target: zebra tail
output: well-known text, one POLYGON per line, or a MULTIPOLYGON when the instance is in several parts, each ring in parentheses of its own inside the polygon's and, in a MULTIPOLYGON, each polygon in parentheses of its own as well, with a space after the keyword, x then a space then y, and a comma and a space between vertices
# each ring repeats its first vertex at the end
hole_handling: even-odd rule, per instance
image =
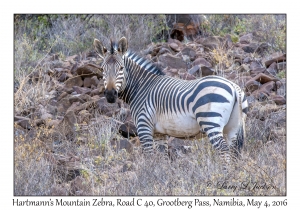
POLYGON ((238 126, 239 126, 239 128, 237 136, 237 147, 240 154, 242 148, 243 148, 245 136, 245 124, 243 112, 243 107, 242 103, 243 97, 245 97, 240 87, 236 85, 235 87, 236 91, 236 100, 238 104, 239 110, 239 114, 240 122, 238 126))

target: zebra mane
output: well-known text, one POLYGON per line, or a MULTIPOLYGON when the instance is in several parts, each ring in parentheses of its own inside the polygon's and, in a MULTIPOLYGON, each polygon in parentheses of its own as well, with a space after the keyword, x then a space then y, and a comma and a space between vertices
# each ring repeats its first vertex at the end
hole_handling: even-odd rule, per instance
POLYGON ((126 52, 125 56, 133 61, 138 65, 144 70, 152 73, 158 75, 165 75, 159 67, 154 64, 150 61, 142 57, 131 51, 127 51, 127 54, 126 52))

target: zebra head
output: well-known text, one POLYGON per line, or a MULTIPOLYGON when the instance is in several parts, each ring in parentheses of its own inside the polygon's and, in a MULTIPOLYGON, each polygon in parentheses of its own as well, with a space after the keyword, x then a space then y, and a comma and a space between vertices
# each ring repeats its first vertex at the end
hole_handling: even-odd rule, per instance
POLYGON ((103 60, 101 67, 103 70, 103 76, 105 89, 104 94, 106 98, 108 103, 115 103, 118 96, 118 92, 119 92, 121 87, 124 80, 124 61, 122 57, 126 52, 128 47, 127 41, 125 37, 122 37, 118 43, 111 40, 110 50, 107 50, 103 45, 98 39, 94 39, 94 45, 95 49, 98 54, 103 60))

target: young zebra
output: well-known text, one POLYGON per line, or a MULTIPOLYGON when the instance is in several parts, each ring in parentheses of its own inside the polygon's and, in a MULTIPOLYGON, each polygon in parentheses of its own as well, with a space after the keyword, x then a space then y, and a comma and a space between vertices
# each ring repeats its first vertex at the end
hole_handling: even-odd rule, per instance
POLYGON ((174 78, 164 75, 162 71, 150 62, 129 51, 126 38, 122 37, 118 42, 111 41, 111 45, 108 51, 99 40, 94 39, 94 46, 98 54, 103 60, 102 66, 105 90, 104 95, 109 103, 114 103, 118 97, 130 105, 132 116, 137 129, 141 144, 145 153, 149 152, 153 152, 153 143, 154 137, 160 134, 181 138, 191 137, 203 132, 207 135, 214 148, 218 151, 222 159, 229 163, 233 153, 229 151, 234 150, 234 157, 238 154, 243 145, 243 141, 245 137, 245 121, 248 105, 244 93, 239 86, 224 78, 217 76, 208 76, 197 80, 187 81, 174 78))

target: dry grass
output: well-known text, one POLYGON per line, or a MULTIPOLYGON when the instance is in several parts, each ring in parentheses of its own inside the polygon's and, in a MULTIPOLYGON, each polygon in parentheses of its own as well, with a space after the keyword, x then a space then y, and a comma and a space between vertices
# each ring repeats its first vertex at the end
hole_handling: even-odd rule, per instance
MULTIPOLYGON (((207 138, 190 142, 192 148, 191 152, 172 161, 166 160, 160 155, 156 155, 150 158, 145 158, 136 146, 131 154, 124 149, 119 151, 110 145, 110 140, 121 138, 117 132, 115 121, 108 120, 95 111, 94 116, 95 120, 89 124, 79 124, 74 130, 63 122, 58 126, 42 125, 38 127, 33 122, 31 130, 26 130, 15 124, 14 133, 14 195, 274 195, 286 195, 286 146, 285 125, 277 123, 277 115, 285 114, 285 108, 267 107, 257 103, 253 105, 250 112, 258 108, 258 113, 247 118, 247 135, 241 159, 226 173, 222 170, 221 163, 207 138), (260 185, 262 189, 254 188, 255 184, 260 185), (269 112, 271 108, 277 111, 269 112)), ((16 36, 16 43, 15 66, 15 81, 19 84, 14 96, 15 114, 30 118, 32 122, 39 117, 38 111, 40 106, 46 107, 50 100, 56 93, 57 84, 49 81, 45 73, 49 68, 45 65, 37 65, 42 58, 53 49, 50 45, 46 47, 47 51, 42 54, 37 53, 38 43, 29 42, 27 37, 16 36), (39 79, 35 81, 29 76, 29 72, 34 72, 39 79)), ((217 63, 219 75, 227 68, 239 75, 234 65, 234 59, 222 48, 211 52, 210 59, 217 63)), ((58 40, 52 46, 59 50, 64 49, 62 56, 70 55, 74 50, 75 43, 71 42, 72 36, 65 40, 61 31, 56 38, 51 40, 58 40)), ((62 21, 61 23, 75 36, 76 29, 62 21)), ((92 34, 99 37, 101 32, 91 32, 83 33, 87 36, 92 34)), ((75 42, 80 42, 84 36, 77 36, 75 42)), ((93 23, 101 25, 99 19, 95 18, 93 23)), ((53 28, 57 30, 60 24, 56 23, 53 28)), ((120 116, 113 117, 119 121, 120 116)), ((147 40, 146 35, 141 42, 147 40)))

